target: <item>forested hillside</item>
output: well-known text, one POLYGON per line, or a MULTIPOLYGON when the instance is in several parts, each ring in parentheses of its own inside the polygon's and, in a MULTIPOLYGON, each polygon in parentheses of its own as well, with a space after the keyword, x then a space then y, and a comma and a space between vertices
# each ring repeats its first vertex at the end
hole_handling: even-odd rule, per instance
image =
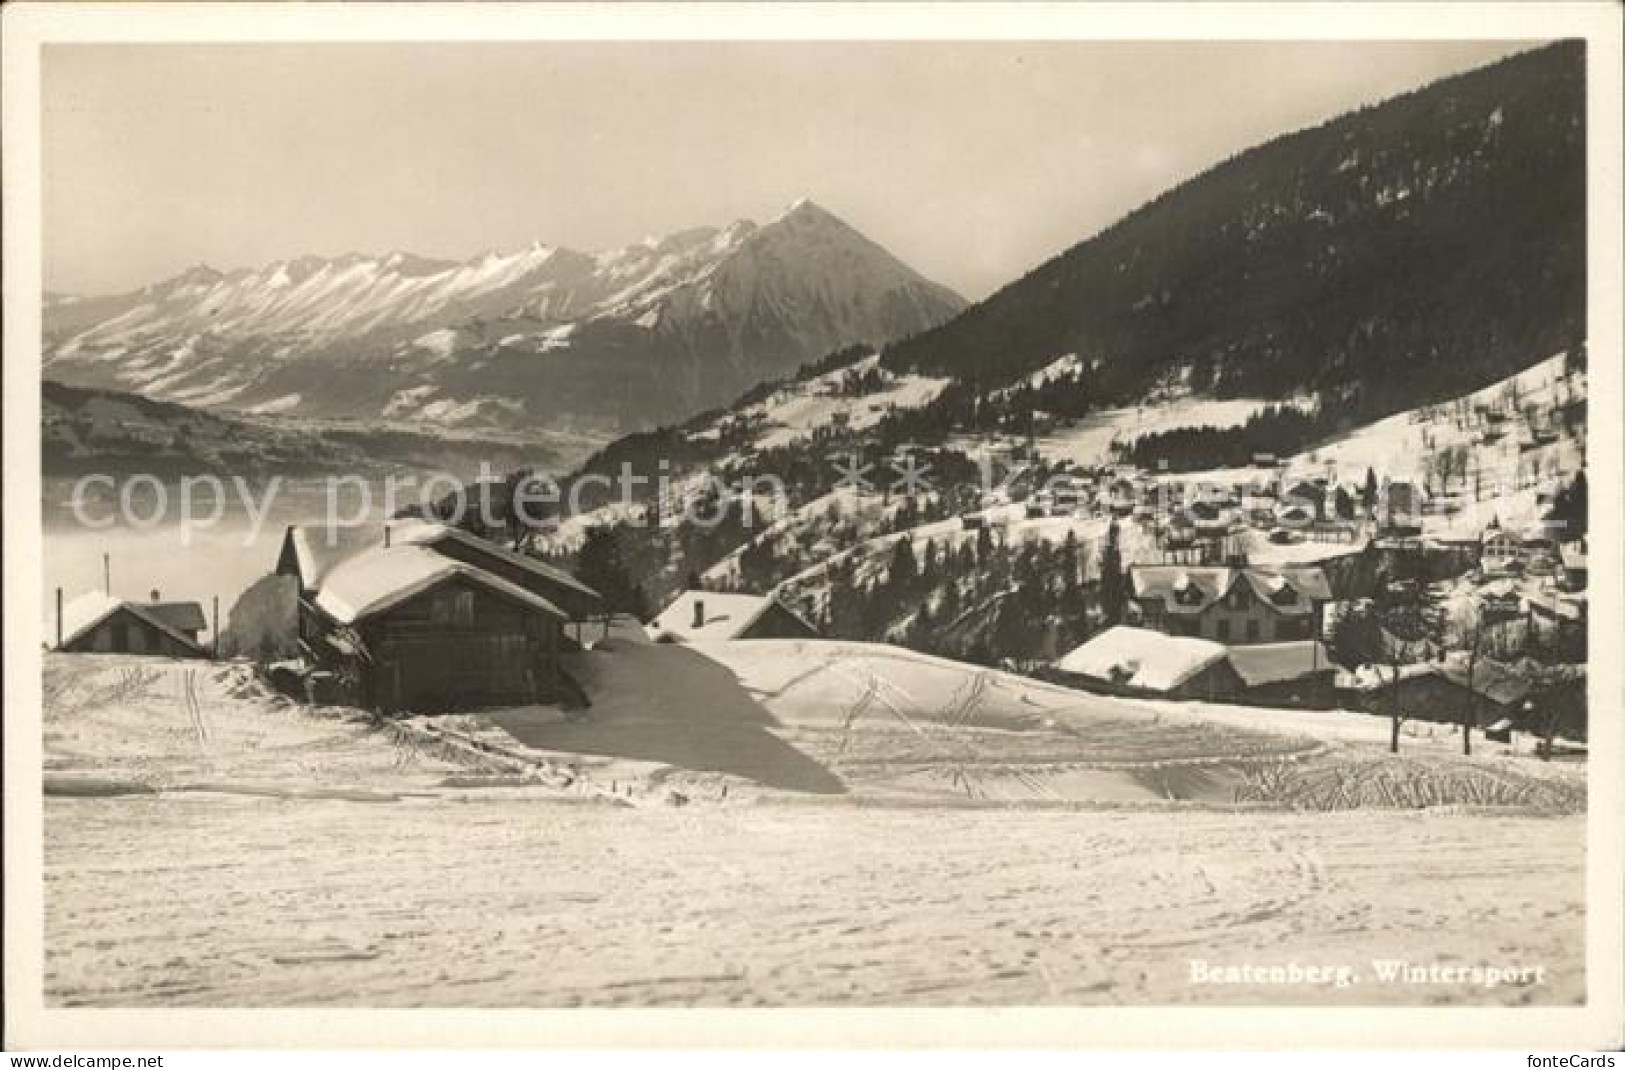
POLYGON ((1077 354, 1078 384, 1094 404, 1134 400, 1160 384, 1230 396, 1284 397, 1312 392, 1347 425, 1482 386, 1583 340, 1585 275, 1584 45, 1565 41, 1520 55, 1251 149, 1177 187, 941 326, 894 345, 884 354, 885 365, 987 386, 1008 383, 1067 354, 1077 354))

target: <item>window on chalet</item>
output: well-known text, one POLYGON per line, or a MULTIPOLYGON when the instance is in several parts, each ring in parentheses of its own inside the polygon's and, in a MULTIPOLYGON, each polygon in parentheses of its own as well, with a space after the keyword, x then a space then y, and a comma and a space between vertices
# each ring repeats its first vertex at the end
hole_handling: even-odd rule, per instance
POLYGON ((1260 621, 1256 619, 1248 619, 1246 622, 1246 638, 1248 642, 1255 642, 1259 641, 1260 635, 1260 621))
POLYGON ((1228 642, 1231 637, 1231 623, 1229 619, 1223 618, 1219 618, 1216 622, 1216 637, 1219 642, 1228 642))

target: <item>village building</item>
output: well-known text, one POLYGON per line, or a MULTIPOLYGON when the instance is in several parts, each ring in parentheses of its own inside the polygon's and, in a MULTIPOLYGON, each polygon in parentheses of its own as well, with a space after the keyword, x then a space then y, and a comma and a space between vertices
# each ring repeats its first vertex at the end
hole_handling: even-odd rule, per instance
POLYGON ((61 609, 54 649, 69 653, 107 653, 138 654, 200 659, 209 656, 197 637, 206 626, 201 606, 195 602, 163 602, 156 597, 146 603, 121 599, 96 590, 78 596, 61 609))
POLYGON ((601 618, 606 611, 601 595, 566 571, 528 554, 517 552, 453 526, 431 523, 408 524, 392 529, 390 539, 401 544, 424 546, 442 555, 483 569, 544 598, 565 612, 570 621, 580 621, 601 618))
POLYGON ((1307 708, 1331 708, 1335 703, 1335 680, 1337 669, 1326 648, 1316 639, 1234 646, 1229 648, 1227 657, 1242 684, 1236 700, 1251 705, 1307 708))
POLYGON ((1587 543, 1585 538, 1577 541, 1563 544, 1560 553, 1562 571, 1561 582, 1562 588, 1568 591, 1584 591, 1588 584, 1587 555, 1587 543))
POLYGON ((1579 627, 1585 625, 1588 614, 1588 599, 1586 591, 1571 591, 1550 588, 1527 592, 1524 601, 1530 617, 1530 623, 1538 632, 1547 633, 1559 627, 1579 627))
MULTIPOLYGON (((1519 675, 1485 658, 1474 664, 1470 682, 1465 664, 1459 658, 1444 662, 1417 663, 1400 667, 1398 705, 1405 719, 1459 725, 1466 717, 1476 726, 1488 726, 1506 720, 1521 724, 1529 720, 1523 705, 1530 696, 1531 688, 1519 675)), ((1394 705, 1393 672, 1388 667, 1367 666, 1357 673, 1340 673, 1337 682, 1340 701, 1347 706, 1380 715, 1390 715, 1394 705)))
POLYGON ((1162 526, 1162 546, 1166 549, 1176 549, 1191 546, 1196 537, 1197 527, 1187 510, 1179 509, 1168 516, 1162 526))
POLYGON ((1136 565, 1129 570, 1134 623, 1171 635, 1198 637, 1225 644, 1270 643, 1320 638, 1322 608, 1332 597, 1324 571, 1314 566, 1284 566, 1276 569, 1166 565, 1136 565))
POLYGON ((309 595, 319 588, 322 578, 339 564, 378 545, 415 545, 486 571, 546 599, 574 621, 597 619, 605 613, 601 595, 566 571, 530 555, 514 551, 453 526, 430 521, 406 520, 385 527, 305 525, 287 528, 275 570, 280 574, 298 577, 302 594, 309 595))
POLYGON ((1228 652, 1223 645, 1203 639, 1170 635, 1148 629, 1121 625, 1104 630, 1054 663, 1054 669, 1062 680, 1080 688, 1106 694, 1217 701, 1235 694, 1244 686, 1228 659, 1228 652))
POLYGON ((818 630, 775 597, 746 594, 690 590, 682 593, 648 625, 647 631, 655 642, 672 643, 766 639, 818 638, 818 630))
POLYGON ((570 695, 558 663, 565 613, 546 599, 481 569, 415 545, 374 546, 335 565, 299 601, 299 641, 317 666, 336 675, 352 703, 386 712, 470 709, 483 706, 557 701, 570 695))

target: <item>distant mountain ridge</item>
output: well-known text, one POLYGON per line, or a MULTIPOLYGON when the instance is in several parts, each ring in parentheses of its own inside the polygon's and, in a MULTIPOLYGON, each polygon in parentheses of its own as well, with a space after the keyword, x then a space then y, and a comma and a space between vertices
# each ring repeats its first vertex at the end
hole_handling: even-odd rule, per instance
POLYGON ((91 297, 48 295, 44 307, 45 375, 65 383, 130 391, 195 406, 328 417, 410 419, 451 426, 570 426, 614 430, 685 417, 847 343, 896 339, 929 328, 965 306, 958 294, 926 279, 826 210, 803 200, 766 225, 740 221, 723 228, 703 227, 596 255, 538 244, 457 262, 396 252, 383 256, 308 257, 225 273, 201 264, 171 279, 126 294, 91 297))
POLYGON ((476 478, 484 461, 500 472, 522 466, 567 463, 581 451, 543 443, 455 433, 430 434, 401 428, 317 427, 262 418, 242 418, 119 392, 69 386, 46 380, 41 392, 41 472, 47 481, 102 474, 120 480, 139 473, 167 480, 210 474, 225 478, 240 476, 254 484, 272 477, 304 478, 340 474, 370 477, 446 472, 464 480, 476 478))
POLYGON ((950 377, 981 390, 1003 386, 1058 362, 1071 361, 1078 389, 1102 404, 1124 404, 1169 387, 1232 397, 1314 397, 1352 425, 1497 381, 1548 354, 1580 346, 1585 334, 1585 55, 1583 42, 1560 42, 1466 73, 1253 148, 1183 183, 942 325, 886 347, 882 363, 891 370, 950 377))

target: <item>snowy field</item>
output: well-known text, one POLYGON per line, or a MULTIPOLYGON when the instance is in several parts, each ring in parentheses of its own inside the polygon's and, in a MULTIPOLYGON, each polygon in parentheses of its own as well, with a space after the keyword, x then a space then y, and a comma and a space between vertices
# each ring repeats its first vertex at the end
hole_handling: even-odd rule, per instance
POLYGON ((130 800, 46 800, 46 990, 50 1004, 263 1006, 896 1005, 1180 1003, 1573 1003, 1583 999, 1583 822, 1413 813, 1278 814, 881 810, 816 807, 614 809, 507 800, 497 794, 452 805, 414 799, 393 805, 149 797, 130 800), (1373 975, 1373 957, 1452 965, 1544 965, 1543 985, 1383 984, 1373 975), (1228 965, 1349 965, 1359 985, 1192 985, 1191 960, 1228 965))
POLYGON ((1112 445, 1125 445, 1142 436, 1186 428, 1212 427, 1218 429, 1240 426, 1256 413, 1269 406, 1281 403, 1264 399, 1221 399, 1187 396, 1140 406, 1100 410, 1083 418, 1074 426, 1036 437, 1034 444, 1040 455, 1050 462, 1066 461, 1085 467, 1113 463, 1112 445))
POLYGON ((1410 739, 1400 760, 1387 757, 1336 716, 1122 702, 878 645, 773 641, 689 648, 615 639, 570 663, 596 699, 588 718, 571 721, 540 707, 432 720, 447 733, 496 744, 491 760, 423 746, 343 709, 306 710, 267 694, 239 667, 117 656, 46 657, 46 997, 50 1005, 437 1006, 1246 1003, 1575 1003, 1583 998, 1584 769, 1488 755, 1468 761, 1410 739), (1193 984, 1192 964, 1348 968, 1349 985, 1193 984), (1539 983, 1383 982, 1374 958, 1428 965, 1545 968, 1539 983), (1353 778, 1468 793, 1421 810, 1306 791, 1305 784, 1353 778), (566 781, 524 775, 503 756, 569 765, 566 781))

